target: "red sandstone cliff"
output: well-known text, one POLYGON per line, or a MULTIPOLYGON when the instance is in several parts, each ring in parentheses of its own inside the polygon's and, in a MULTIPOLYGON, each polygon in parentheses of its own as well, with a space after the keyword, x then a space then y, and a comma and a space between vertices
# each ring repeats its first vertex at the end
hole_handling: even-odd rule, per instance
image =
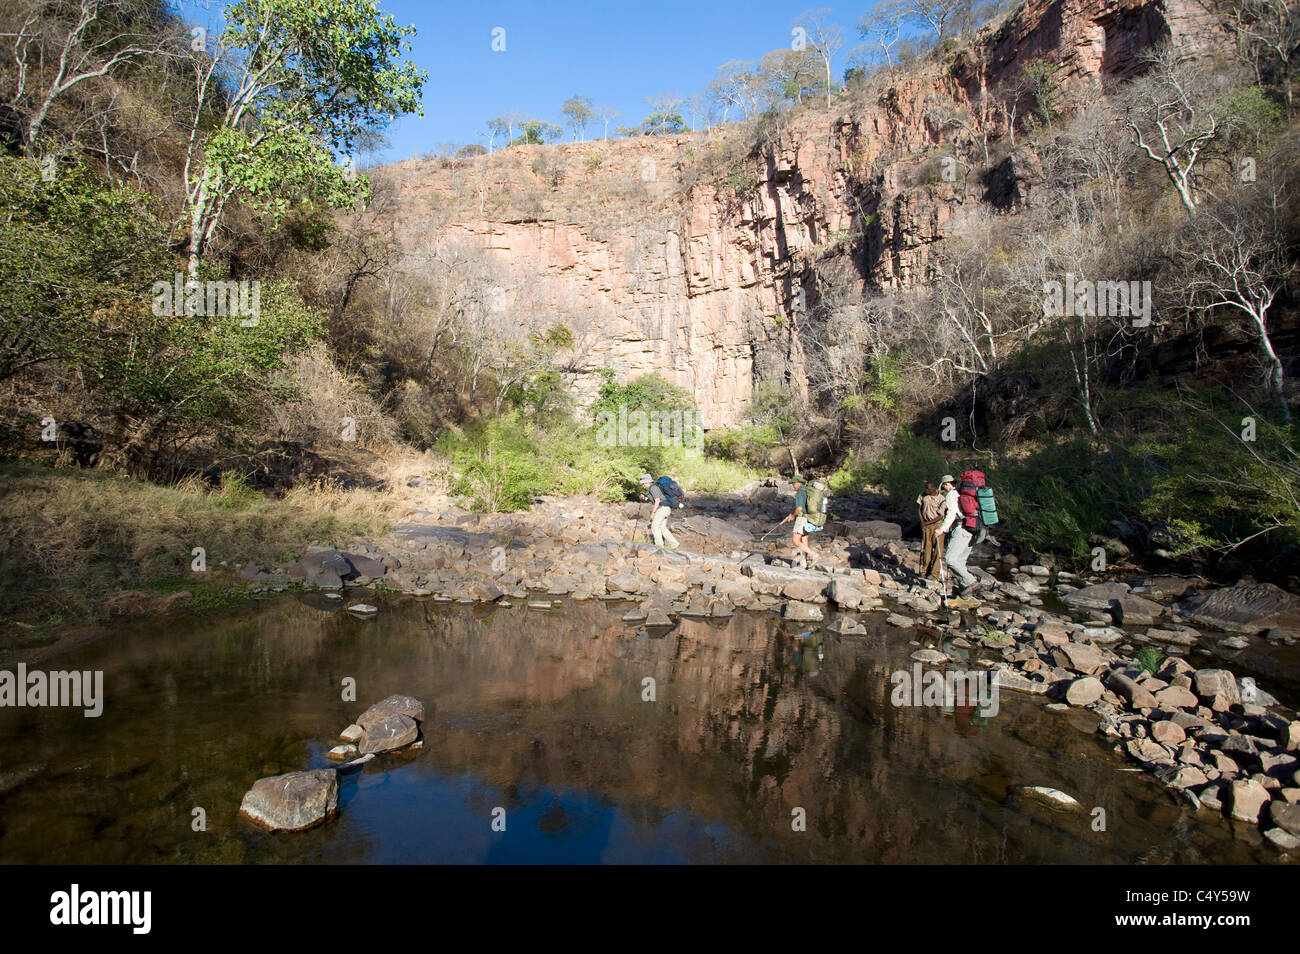
MULTIPOLYGON (((794 115, 773 139, 752 151, 736 148, 737 128, 670 138, 515 147, 449 167, 436 161, 414 160, 389 167, 398 190, 398 227, 404 242, 480 249, 496 271, 500 304, 520 322, 544 327, 561 320, 582 330, 581 368, 610 367, 624 380, 653 370, 694 392, 707 428, 736 423, 757 379, 802 377, 797 274, 804 262, 839 258, 869 285, 905 284, 922 279, 932 243, 957 231, 988 197, 969 179, 948 183, 918 173, 939 156, 940 132, 927 117, 936 109, 964 110, 987 125, 992 143, 1006 138, 1005 117, 986 105, 1036 56, 1054 63, 1064 111, 1096 98, 1112 85, 1141 71, 1141 53, 1164 41, 1193 54, 1223 43, 1216 19, 1197 0, 1031 0, 1023 8, 945 51, 938 51, 890 79, 840 94, 832 105, 794 115)), ((1009 210, 1025 198, 1014 162, 1006 159, 1001 198, 1009 210)), ((580 373, 574 386, 590 394, 596 380, 580 373)))

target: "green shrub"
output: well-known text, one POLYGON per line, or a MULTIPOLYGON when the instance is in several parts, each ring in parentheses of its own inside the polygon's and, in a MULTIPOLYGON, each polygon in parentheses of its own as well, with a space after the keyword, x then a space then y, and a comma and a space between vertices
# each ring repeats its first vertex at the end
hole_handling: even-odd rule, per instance
POLYGON ((629 411, 640 410, 648 413, 685 411, 696 412, 696 406, 691 394, 687 389, 673 384, 657 373, 647 374, 634 379, 623 385, 618 384, 612 371, 602 369, 603 381, 599 388, 597 399, 589 409, 593 419, 598 419, 602 413, 618 414, 621 406, 629 411))
POLYGON ((245 476, 233 471, 224 471, 221 476, 221 483, 218 492, 213 496, 218 507, 229 510, 245 510, 254 505, 263 495, 255 488, 251 486, 245 476))
POLYGON ((1000 524, 1035 551, 1064 553, 1079 564, 1090 554, 1089 536, 1108 532, 1109 522, 1123 511, 1132 513, 1127 496, 1131 484, 1122 457, 1108 454, 1085 438, 1078 438, 1062 442, 1040 445, 1022 457, 1002 461, 987 472, 998 501, 1000 524))
POLYGON ((1089 536, 1111 533, 1110 523, 1117 518, 1135 519, 1166 529, 1174 541, 1164 547, 1176 556, 1203 550, 1227 550, 1253 537, 1255 547, 1266 553, 1300 538, 1300 436, 1295 425, 1279 426, 1215 389, 1177 394, 1166 391, 1114 391, 1108 396, 1106 430, 1114 435, 1107 445, 1084 437, 1033 445, 1023 456, 997 464, 990 474, 1003 518, 1018 539, 1036 550, 1063 552, 1080 564, 1090 555, 1089 536), (1254 422, 1254 440, 1246 440, 1243 413, 1254 422))
POLYGON ((949 465, 934 442, 928 438, 917 436, 905 428, 901 428, 879 467, 879 482, 883 484, 893 507, 898 513, 910 513, 916 498, 926 483, 937 481, 949 465))
POLYGON ((712 430, 704 436, 704 453, 708 457, 720 460, 733 461, 751 467, 764 468, 771 450, 782 445, 781 435, 778 429, 771 425, 760 425, 746 424, 733 428, 712 430))
POLYGON ((851 450, 844 462, 827 480, 832 493, 837 497, 853 496, 861 493, 867 488, 880 482, 880 468, 875 462, 858 459, 851 450))
POLYGON ((592 495, 611 503, 639 496, 642 490, 636 478, 643 472, 673 475, 689 493, 731 491, 760 475, 740 464, 707 458, 697 447, 669 446, 618 446, 601 440, 600 426, 585 426, 559 414, 537 419, 513 410, 498 417, 476 422, 462 431, 445 434, 435 448, 451 468, 453 492, 467 497, 476 511, 509 511, 526 509, 539 494, 592 495))
POLYGON ((1154 674, 1156 673, 1163 659, 1161 653, 1153 647, 1146 647, 1136 652, 1135 657, 1141 667, 1149 673, 1154 674))

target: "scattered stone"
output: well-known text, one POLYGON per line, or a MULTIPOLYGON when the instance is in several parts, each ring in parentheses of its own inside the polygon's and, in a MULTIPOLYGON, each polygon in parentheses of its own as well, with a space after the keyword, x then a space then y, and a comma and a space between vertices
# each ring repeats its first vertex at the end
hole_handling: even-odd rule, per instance
POLYGON ((1300 805, 1281 800, 1274 800, 1269 803, 1269 817, 1273 824, 1293 836, 1300 837, 1300 805))
POLYGON ((370 604, 362 603, 357 603, 346 607, 348 612, 360 618, 374 618, 378 613, 378 608, 370 604))
POLYGON ((1061 810, 1072 810, 1081 809, 1082 805, 1073 797, 1057 789, 1043 786, 1020 786, 1013 790, 1015 791, 1061 810))
POLYGON ((1047 692, 1049 687, 1048 682, 1031 680, 1007 666, 999 666, 994 670, 993 684, 1000 689, 1010 689, 1031 694, 1043 694, 1047 692))
POLYGON ((1231 587, 1202 591, 1185 598, 1179 606, 1181 614, 1194 622, 1230 632, 1253 634, 1272 627, 1295 626, 1300 619, 1300 598, 1272 584, 1248 583, 1243 582, 1231 587))
POLYGON ((1086 706, 1098 701, 1102 695, 1104 688, 1100 680, 1092 676, 1087 676, 1073 681, 1066 692, 1066 700, 1073 706, 1086 706))
POLYGON ((645 625, 649 627, 668 627, 672 626, 672 620, 669 614, 662 606, 656 605, 650 605, 645 612, 645 625))
POLYGON ((339 736, 340 740, 347 743, 357 743, 364 735, 364 730, 359 724, 351 724, 342 731, 339 736))
POLYGON ((1112 599, 1111 610, 1117 623, 1126 626, 1136 626, 1149 625, 1165 613, 1165 608, 1159 604, 1141 597, 1129 594, 1112 599))
POLYGON ((855 609, 862 603, 863 595, 861 591, 844 580, 836 579, 831 582, 826 589, 826 595, 839 606, 848 609, 855 609))
POLYGON ((1195 708, 1198 702, 1197 697, 1188 689, 1177 686, 1170 686, 1154 693, 1155 700, 1161 708, 1167 709, 1176 708, 1195 708))
POLYGON ((1165 745, 1176 746, 1182 743, 1186 739, 1186 734, 1183 728, 1170 720, 1161 720, 1153 723, 1151 727, 1151 735, 1154 740, 1165 745))
POLYGON ((1151 628, 1146 631, 1145 638, 1154 642, 1165 644, 1183 646, 1193 646, 1197 641, 1198 637, 1188 631, 1159 628, 1151 628))
POLYGON ((783 618, 793 621, 806 622, 814 622, 821 621, 824 617, 821 609, 815 605, 799 601, 789 601, 784 604, 782 612, 783 618))
POLYGON ((1221 669, 1201 669, 1196 672, 1193 678, 1195 693, 1203 700, 1214 700, 1217 696, 1226 701, 1228 705, 1240 703, 1241 699, 1235 677, 1231 672, 1221 669))
POLYGON ((916 651, 911 654, 910 658, 915 661, 932 664, 939 664, 948 661, 949 657, 939 651, 927 648, 916 651))
POLYGON ((1138 709, 1157 708, 1158 704, 1153 694, 1128 676, 1118 670, 1112 670, 1106 681, 1106 685, 1129 702, 1132 707, 1138 709))
POLYGON ((1258 821, 1260 813, 1264 805, 1270 801, 1268 791, 1260 784, 1253 780, 1236 780, 1231 783, 1229 791, 1229 802, 1231 814, 1234 819, 1254 823, 1258 821))
POLYGON ((1093 648, 1081 643, 1067 643, 1058 650, 1066 659, 1066 665, 1077 672, 1087 675, 1092 675, 1098 672, 1106 666, 1106 659, 1100 652, 1093 648))
POLYGON ((1150 763, 1170 761, 1170 751, 1162 745, 1150 739, 1132 739, 1126 745, 1126 749, 1130 756, 1141 762, 1150 763))
POLYGON ((1126 584, 1118 582, 1110 582, 1088 586, 1065 594, 1060 598, 1071 609, 1109 611, 1113 601, 1128 594, 1130 587, 1126 584))
MULTIPOLYGON (((1182 766, 1165 779, 1166 783, 1172 787, 1181 791, 1199 787, 1206 784, 1207 778, 1203 771, 1194 766, 1182 766)), ((1199 798, 1193 807, 1199 807, 1199 798)))
POLYGON ((356 745, 350 744, 344 744, 335 746, 326 752, 326 757, 335 761, 343 761, 352 757, 358 753, 358 749, 356 745))
POLYGON ((1280 828, 1275 828, 1264 831, 1264 837, 1278 847, 1290 851, 1300 848, 1300 838, 1280 828))

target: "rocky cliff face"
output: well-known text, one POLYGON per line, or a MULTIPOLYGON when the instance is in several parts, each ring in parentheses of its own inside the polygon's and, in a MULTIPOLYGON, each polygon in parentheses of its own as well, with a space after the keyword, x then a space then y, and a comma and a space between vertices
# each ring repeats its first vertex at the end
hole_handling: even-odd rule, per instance
POLYGON ((577 332, 574 385, 582 396, 595 390, 594 368, 610 367, 622 381, 654 370, 694 392, 706 428, 738 422, 757 380, 803 381, 800 327, 813 289, 803 287, 809 266, 833 260, 867 288, 923 281, 932 246, 990 204, 1006 212, 1027 200, 1023 155, 1010 153, 980 183, 967 176, 948 183, 935 172, 944 148, 935 110, 965 110, 988 128, 991 143, 1006 139, 1005 117, 987 105, 1029 61, 1041 55, 1054 64, 1064 110, 1091 101, 1112 84, 1141 72, 1140 54, 1165 41, 1192 53, 1224 42, 1213 18, 1194 0, 1032 0, 1000 23, 886 81, 839 94, 831 109, 807 109, 751 149, 733 128, 683 136, 507 149, 456 165, 418 159, 389 167, 398 195, 397 227, 407 245, 460 246, 487 260, 494 276, 493 307, 525 326, 546 327, 562 320, 577 332))

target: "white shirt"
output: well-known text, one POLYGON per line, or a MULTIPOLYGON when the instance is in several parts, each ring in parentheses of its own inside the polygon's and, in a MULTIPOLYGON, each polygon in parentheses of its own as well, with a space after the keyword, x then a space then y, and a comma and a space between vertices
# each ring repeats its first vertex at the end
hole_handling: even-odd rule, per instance
POLYGON ((944 521, 936 532, 940 534, 946 534, 952 526, 956 520, 960 518, 959 493, 955 488, 947 492, 945 499, 945 505, 946 509, 944 521))

